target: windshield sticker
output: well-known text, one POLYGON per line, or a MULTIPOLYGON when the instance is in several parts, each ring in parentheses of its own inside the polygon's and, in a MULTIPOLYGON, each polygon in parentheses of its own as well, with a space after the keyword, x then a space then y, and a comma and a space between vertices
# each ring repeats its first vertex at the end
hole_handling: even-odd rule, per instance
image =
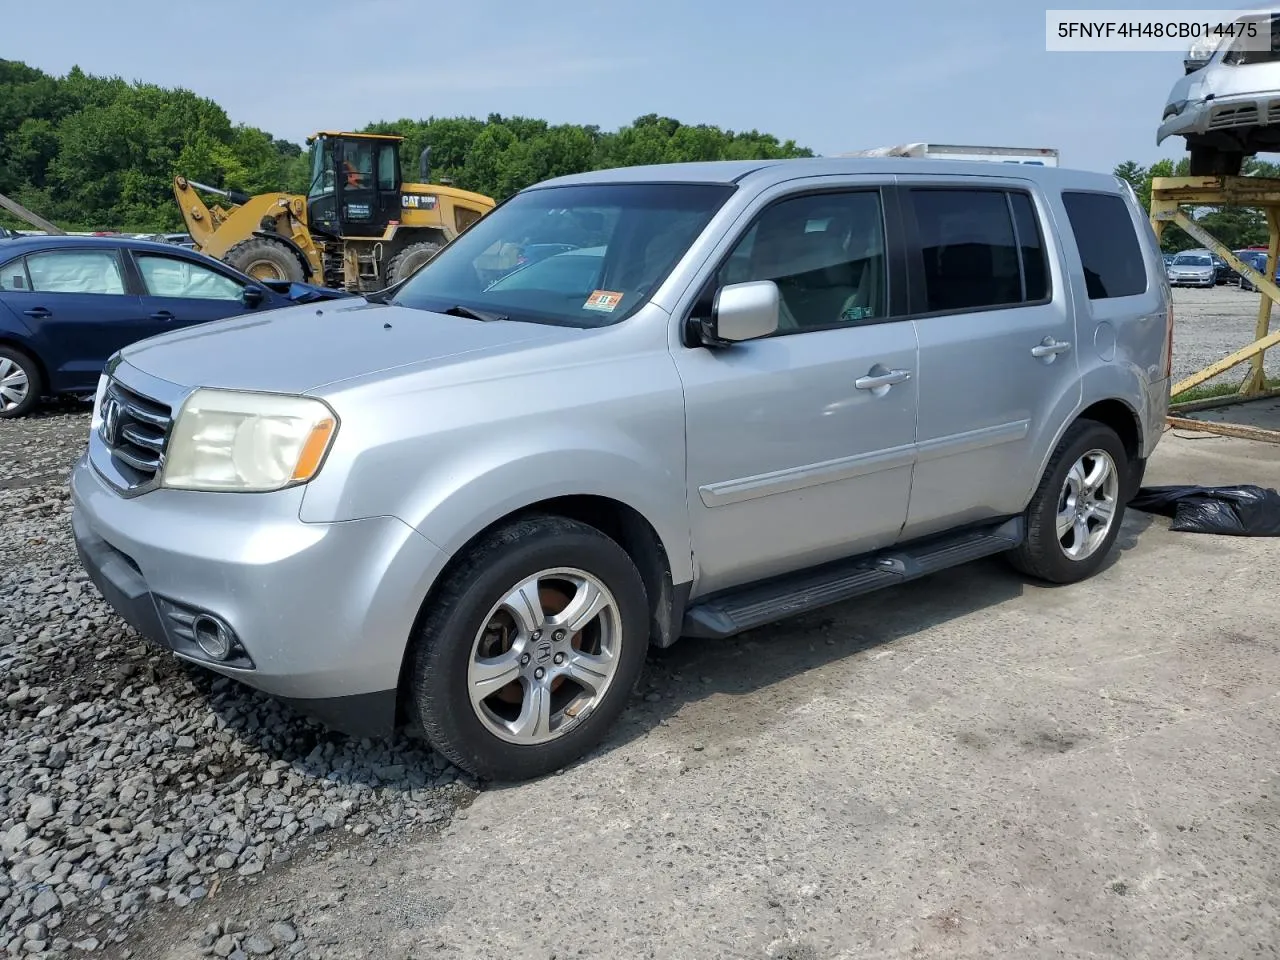
POLYGON ((582 308, 606 312, 612 312, 617 306, 623 297, 623 293, 599 290, 594 290, 585 303, 582 308))

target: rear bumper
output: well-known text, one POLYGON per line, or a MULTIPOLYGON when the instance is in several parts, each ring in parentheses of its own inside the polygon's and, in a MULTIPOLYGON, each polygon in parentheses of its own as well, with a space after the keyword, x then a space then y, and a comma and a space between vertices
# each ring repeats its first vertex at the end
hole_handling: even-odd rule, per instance
POLYGON ((411 527, 391 517, 327 524, 297 520, 298 490, 264 497, 158 490, 129 500, 116 496, 83 458, 72 471, 73 531, 79 560, 108 603, 141 635, 158 648, 284 700, 341 732, 376 737, 394 730, 399 672, 417 613, 431 581, 444 564, 444 555, 411 527), (192 617, 209 613, 227 625, 238 647, 228 661, 216 661, 197 645, 190 628, 192 617))

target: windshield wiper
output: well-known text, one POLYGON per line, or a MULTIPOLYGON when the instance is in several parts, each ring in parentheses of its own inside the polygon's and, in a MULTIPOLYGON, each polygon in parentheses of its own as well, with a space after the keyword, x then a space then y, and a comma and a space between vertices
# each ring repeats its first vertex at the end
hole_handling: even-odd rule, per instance
POLYGON ((460 305, 455 305, 439 312, 448 315, 466 318, 486 322, 505 321, 510 318, 505 315, 484 311, 479 311, 460 305))

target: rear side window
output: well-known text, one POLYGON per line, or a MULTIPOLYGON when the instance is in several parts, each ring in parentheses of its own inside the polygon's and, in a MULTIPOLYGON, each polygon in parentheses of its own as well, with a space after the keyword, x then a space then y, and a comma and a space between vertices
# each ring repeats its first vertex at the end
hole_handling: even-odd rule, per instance
POLYGON ((1089 299, 1105 299, 1138 295, 1147 291, 1148 279, 1141 248, 1128 206, 1121 197, 1111 194, 1071 191, 1063 191, 1062 198, 1080 254, 1089 299))
POLYGON ((998 189, 948 189, 918 188, 910 191, 916 221, 923 268, 927 312, 953 312, 1045 301, 1049 292, 1047 264, 1042 235, 1028 194, 998 189))
POLYGON ((37 292, 53 293, 124 294, 125 290, 120 263, 114 251, 93 250, 89 251, 60 250, 27 256, 27 266, 32 289, 37 292))

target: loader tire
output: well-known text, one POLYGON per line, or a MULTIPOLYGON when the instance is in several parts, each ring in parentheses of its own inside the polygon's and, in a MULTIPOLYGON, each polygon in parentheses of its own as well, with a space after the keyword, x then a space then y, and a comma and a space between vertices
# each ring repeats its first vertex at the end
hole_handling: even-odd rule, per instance
POLYGON ((258 280, 286 280, 292 282, 302 282, 304 278, 304 269, 297 255, 283 243, 268 239, 256 237, 236 244, 228 250, 224 260, 229 265, 258 280))
POLYGON ((421 241, 409 245, 400 251, 389 261, 387 269, 387 286, 394 285, 417 270, 435 256, 442 248, 441 244, 429 241, 421 241))

